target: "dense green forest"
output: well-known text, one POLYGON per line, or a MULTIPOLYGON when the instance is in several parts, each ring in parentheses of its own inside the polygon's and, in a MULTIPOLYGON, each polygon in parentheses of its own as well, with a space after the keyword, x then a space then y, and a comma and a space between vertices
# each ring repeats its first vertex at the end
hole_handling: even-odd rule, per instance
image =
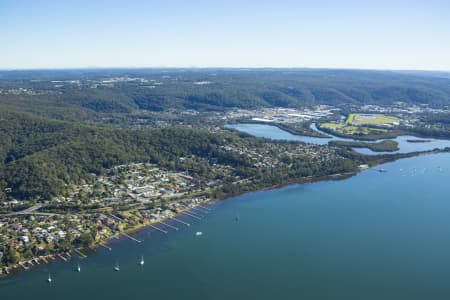
MULTIPOLYGON (((2 111, 0 115, 0 138, 2 142, 0 150, 0 183, 2 192, 7 187, 12 189, 13 194, 26 198, 41 196, 44 198, 63 193, 65 185, 69 183, 81 183, 89 179, 91 173, 100 174, 103 170, 113 166, 131 162, 151 162, 170 167, 175 168, 174 162, 180 157, 193 154, 203 157, 209 156, 213 148, 219 141, 220 136, 209 134, 203 131, 183 128, 174 128, 141 131, 89 126, 43 118, 14 112, 2 111)), ((222 138, 221 143, 225 142, 222 138)))
MULTIPOLYGON (((285 154, 297 150, 298 143, 292 142, 273 142, 227 131, 211 133, 203 130, 172 126, 165 128, 146 130, 103 127, 50 119, 25 113, 20 113, 3 110, 0 114, 0 138, 2 142, 0 149, 0 199, 4 199, 9 195, 23 199, 49 199, 53 196, 64 195, 68 192, 67 185, 92 183, 96 176, 114 166, 134 162, 150 162, 171 170, 190 170, 194 176, 199 176, 203 178, 223 177, 223 174, 213 174, 212 167, 209 162, 212 157, 219 163, 232 167, 234 173, 227 180, 235 180, 233 176, 255 179, 251 186, 224 185, 222 192, 226 193, 252 189, 264 186, 279 184, 304 176, 323 176, 329 174, 354 170, 363 157, 353 157, 348 151, 324 150, 324 154, 334 153, 335 158, 328 159, 326 164, 322 157, 311 158, 308 154, 300 155, 295 159, 285 154), (255 159, 248 155, 242 155, 239 149, 254 152, 266 153, 266 158, 281 162, 278 167, 255 168, 255 159), (192 159, 180 160, 180 157, 196 157, 195 164, 192 159), (235 151, 224 150, 224 146, 231 146, 235 151)), ((322 151, 322 146, 315 146, 313 152, 322 151)))

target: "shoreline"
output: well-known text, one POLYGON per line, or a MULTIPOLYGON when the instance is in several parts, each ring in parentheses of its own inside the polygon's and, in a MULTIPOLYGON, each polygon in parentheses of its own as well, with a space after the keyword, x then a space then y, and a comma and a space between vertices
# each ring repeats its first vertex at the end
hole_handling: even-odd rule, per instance
POLYGON ((52 254, 35 257, 25 262, 19 262, 12 266, 5 266, 0 269, 0 280, 13 275, 23 270, 28 270, 33 267, 43 264, 47 264, 57 260, 57 257, 65 262, 73 259, 72 255, 78 255, 80 260, 88 257, 82 253, 86 257, 82 257, 79 252, 87 249, 96 252, 96 249, 103 246, 111 251, 113 250, 106 244, 114 238, 119 239, 121 235, 126 235, 138 232, 146 228, 151 228, 152 225, 160 223, 178 216, 195 208, 202 205, 209 206, 216 203, 242 195, 249 193, 259 192, 273 190, 292 185, 300 184, 313 183, 331 180, 340 180, 349 178, 355 176, 361 172, 386 163, 393 162, 401 159, 433 154, 445 153, 449 153, 450 149, 436 149, 429 151, 390 155, 386 157, 382 156, 379 161, 369 165, 368 168, 362 168, 349 172, 324 175, 314 177, 311 176, 293 179, 283 183, 265 187, 250 191, 244 191, 232 194, 219 198, 206 200, 202 202, 178 211, 174 215, 161 218, 153 222, 147 222, 114 234, 98 241, 94 244, 88 247, 75 248, 65 251, 52 254), (64 253, 67 257, 62 256, 64 253))
MULTIPOLYGON (((146 228, 151 228, 151 225, 158 224, 167 220, 178 216, 195 208, 203 205, 207 206, 217 202, 218 201, 208 200, 200 203, 196 203, 196 205, 188 207, 179 211, 171 216, 160 218, 153 222, 147 222, 119 232, 116 232, 110 236, 95 242, 92 246, 73 248, 69 250, 51 254, 34 257, 27 261, 21 261, 14 265, 10 266, 5 266, 0 269, 0 280, 13 275, 21 271, 25 271, 42 264, 48 264, 57 260, 57 257, 64 262, 67 262, 73 259, 72 255, 77 255, 80 260, 89 257, 82 252, 86 250, 96 252, 96 249, 100 247, 104 247, 111 251, 113 250, 106 244, 113 239, 119 239, 126 235, 138 232, 146 228), (67 257, 62 256, 64 253, 67 257), (84 255, 83 257, 80 253, 84 255)), ((190 225, 186 225, 188 228, 190 225)))

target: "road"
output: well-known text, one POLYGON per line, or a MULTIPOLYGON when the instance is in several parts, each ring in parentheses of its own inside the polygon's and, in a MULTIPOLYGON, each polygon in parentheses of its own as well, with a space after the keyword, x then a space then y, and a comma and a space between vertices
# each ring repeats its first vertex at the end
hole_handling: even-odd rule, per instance
POLYGON ((56 214, 52 213, 37 212, 43 205, 39 203, 26 209, 17 212, 13 212, 3 215, 4 216, 25 215, 29 214, 30 215, 43 215, 52 216, 56 214))

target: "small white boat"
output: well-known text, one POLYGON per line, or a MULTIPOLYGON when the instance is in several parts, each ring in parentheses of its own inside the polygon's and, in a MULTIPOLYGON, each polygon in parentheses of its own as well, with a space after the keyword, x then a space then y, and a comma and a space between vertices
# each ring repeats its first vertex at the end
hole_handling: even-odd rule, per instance
POLYGON ((49 274, 47 281, 49 283, 53 282, 52 281, 52 279, 50 273, 49 274))
POLYGON ((114 267, 114 271, 120 271, 120 268, 118 262, 114 267))
POLYGON ((77 272, 81 272, 81 268, 79 264, 78 263, 76 270, 77 272))
POLYGON ((141 256, 141 259, 139 263, 142 267, 144 265, 144 261, 143 256, 141 256))
POLYGON ((194 234, 197 236, 201 236, 203 233, 200 231, 198 231, 194 234))

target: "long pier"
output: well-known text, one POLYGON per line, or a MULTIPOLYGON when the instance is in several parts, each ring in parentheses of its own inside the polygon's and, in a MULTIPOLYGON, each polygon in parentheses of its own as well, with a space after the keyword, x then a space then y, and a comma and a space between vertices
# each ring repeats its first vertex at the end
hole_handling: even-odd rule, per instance
POLYGON ((112 248, 103 243, 100 243, 99 245, 109 250, 110 251, 112 251, 112 248))
POLYGON ((197 208, 198 207, 193 207, 192 210, 198 211, 202 213, 209 213, 209 211, 203 211, 197 208))
POLYGON ((183 212, 185 214, 194 218, 201 220, 201 219, 202 218, 197 215, 191 214, 193 213, 183 212))
POLYGON ((178 231, 179 229, 179 228, 172 225, 166 223, 162 221, 158 222, 168 227, 178 231))
POLYGON ((134 238, 131 236, 124 232, 122 232, 122 234, 130 239, 139 243, 141 243, 141 241, 135 238, 134 238))
POLYGON ((19 265, 25 270, 26 270, 28 269, 29 268, 25 266, 22 262, 18 262, 19 265))
POLYGON ((149 226, 159 231, 164 233, 165 234, 169 233, 167 232, 169 231, 166 231, 153 225, 151 225, 149 226))
POLYGON ((203 217, 205 216, 201 214, 196 211, 192 211, 192 208, 191 210, 190 208, 189 213, 202 218, 203 217))
POLYGON ((201 208, 202 208, 208 211, 211 211, 211 209, 207 207, 200 205, 197 206, 201 208))
POLYGON ((67 262, 68 261, 67 258, 66 258, 60 254, 57 254, 58 257, 67 262))
POLYGON ((74 253, 75 252, 82 258, 86 258, 88 257, 79 250, 78 249, 74 249, 74 253))
POLYGON ((196 206, 195 208, 203 213, 210 213, 211 211, 211 210, 201 206, 196 206))
POLYGON ((185 226, 190 226, 190 224, 181 220, 178 219, 174 217, 171 219, 182 224, 187 225, 185 226))

